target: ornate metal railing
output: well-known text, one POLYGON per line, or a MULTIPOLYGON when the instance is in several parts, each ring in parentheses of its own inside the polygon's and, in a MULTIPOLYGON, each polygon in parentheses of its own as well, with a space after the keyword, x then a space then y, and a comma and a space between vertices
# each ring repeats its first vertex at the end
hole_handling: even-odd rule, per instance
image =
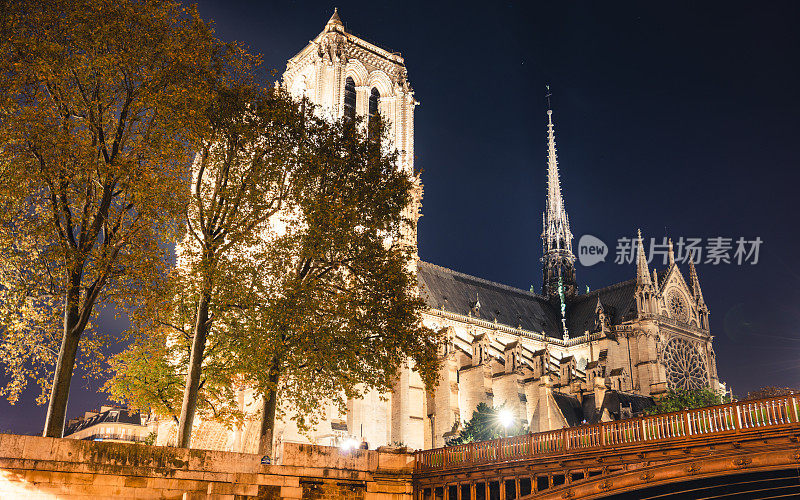
POLYGON ((461 468, 476 465, 523 460, 548 455, 565 454, 572 450, 587 450, 660 443, 689 438, 745 433, 800 423, 800 394, 750 401, 746 401, 664 414, 646 416, 592 425, 585 425, 557 430, 416 452, 415 471, 421 472, 461 468))

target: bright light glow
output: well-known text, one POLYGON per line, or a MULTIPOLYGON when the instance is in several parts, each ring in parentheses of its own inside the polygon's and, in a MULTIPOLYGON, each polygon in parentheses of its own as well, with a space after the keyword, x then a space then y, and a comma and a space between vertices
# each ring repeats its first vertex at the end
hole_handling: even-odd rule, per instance
POLYGON ((340 444, 340 449, 343 451, 349 451, 357 448, 359 443, 354 439, 352 438, 345 438, 340 444))
POLYGON ((498 416, 500 422, 505 428, 509 428, 513 424, 514 420, 514 416, 510 410, 505 409, 501 410, 498 416))

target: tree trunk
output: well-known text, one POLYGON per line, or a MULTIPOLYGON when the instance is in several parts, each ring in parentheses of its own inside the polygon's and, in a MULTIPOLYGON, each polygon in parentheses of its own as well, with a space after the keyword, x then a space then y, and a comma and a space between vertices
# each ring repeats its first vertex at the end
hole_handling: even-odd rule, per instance
POLYGON ((64 326, 64 332, 61 346, 55 370, 43 436, 61 438, 63 434, 67 405, 77 350, 82 331, 79 327, 80 275, 74 276, 70 281, 69 287, 65 295, 64 326))
POLYGON ((263 396, 263 407, 259 447, 259 454, 263 456, 268 456, 272 459, 273 451, 273 444, 275 421, 278 393, 278 384, 280 376, 280 361, 276 356, 272 361, 270 368, 269 377, 270 388, 263 396))
POLYGON ((190 358, 178 432, 178 447, 186 448, 190 447, 191 432, 196 409, 197 396, 202 372, 202 365, 204 350, 206 345, 207 335, 210 328, 209 319, 209 306, 211 298, 210 287, 207 287, 201 294, 197 312, 197 316, 190 358))

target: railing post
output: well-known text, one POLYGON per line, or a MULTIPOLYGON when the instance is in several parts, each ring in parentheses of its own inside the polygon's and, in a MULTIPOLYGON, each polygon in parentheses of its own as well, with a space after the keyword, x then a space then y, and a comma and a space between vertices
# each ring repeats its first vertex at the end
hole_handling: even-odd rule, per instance
POLYGON ((738 433, 742 428, 742 426, 741 405, 737 403, 736 408, 736 413, 737 417, 735 421, 735 426, 738 433))

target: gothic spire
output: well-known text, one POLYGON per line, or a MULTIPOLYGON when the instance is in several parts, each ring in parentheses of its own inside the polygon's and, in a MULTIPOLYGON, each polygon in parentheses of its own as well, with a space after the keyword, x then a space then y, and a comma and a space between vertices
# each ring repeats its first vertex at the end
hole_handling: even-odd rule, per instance
POLYGON ((690 280, 693 294, 695 298, 699 303, 703 304, 704 302, 701 288, 700 287, 699 281, 693 261, 690 259, 689 265, 690 275, 690 280))
MULTIPOLYGON (((548 119, 547 131, 548 137, 548 159, 547 192, 544 233, 545 252, 552 250, 565 250, 572 253, 572 235, 562 196, 558 166, 554 127, 552 119, 552 109, 548 109, 547 113, 548 119)), ((548 103, 550 94, 548 90, 548 103)))
POLYGON ((651 279, 648 268, 646 256, 644 251, 642 238, 641 234, 641 230, 638 231, 637 246, 637 285, 651 285, 651 279))
POLYGON ((554 128, 550 103, 550 90, 548 85, 546 95, 548 107, 547 114, 548 162, 546 206, 543 215, 543 233, 542 231, 544 274, 543 294, 553 297, 559 294, 558 283, 561 277, 564 294, 570 297, 576 295, 576 283, 574 267, 575 256, 572 252, 572 235, 562 196, 558 167, 554 128))

